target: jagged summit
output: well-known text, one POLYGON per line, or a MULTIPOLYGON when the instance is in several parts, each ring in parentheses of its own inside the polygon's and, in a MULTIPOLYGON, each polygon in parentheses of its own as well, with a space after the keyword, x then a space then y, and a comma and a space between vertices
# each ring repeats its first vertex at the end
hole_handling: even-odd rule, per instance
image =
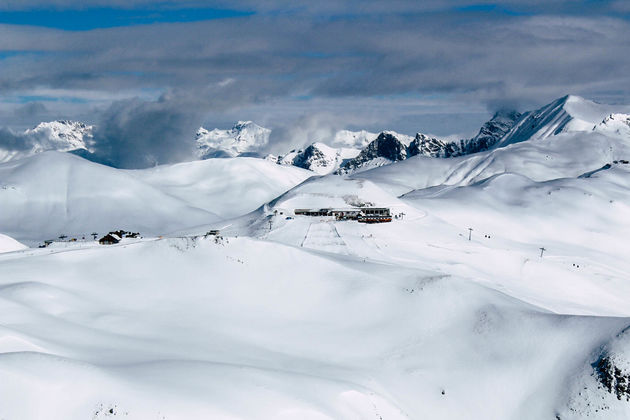
POLYGON ((93 126, 81 122, 66 120, 57 120, 59 121, 41 122, 36 126, 23 132, 12 134, 16 141, 17 148, 4 148, 0 147, 0 162, 27 157, 39 153, 51 150, 64 152, 85 151, 89 149, 91 141, 93 137, 93 126))
POLYGON ((384 131, 379 134, 377 138, 370 143, 359 153, 357 157, 346 162, 339 168, 338 173, 343 174, 351 172, 363 168, 379 166, 390 163, 406 159, 408 155, 408 151, 410 144, 414 141, 412 137, 396 133, 392 131, 384 131))
POLYGON ((344 163, 337 173, 346 174, 364 168, 374 167, 406 159, 413 156, 420 155, 438 158, 447 158, 471 154, 487 150, 495 146, 521 116, 518 112, 510 110, 496 112, 491 120, 485 123, 475 137, 451 142, 429 136, 423 133, 417 133, 414 138, 393 132, 384 131, 355 158, 344 163))
POLYGON ((276 158, 277 163, 285 165, 293 165, 301 168, 308 169, 320 175, 325 175, 331 173, 336 170, 346 161, 355 157, 360 153, 360 149, 345 147, 335 148, 320 142, 316 142, 301 150, 294 150, 286 154, 276 158))
POLYGON ((601 123, 595 126, 593 130, 599 132, 607 134, 621 135, 626 137, 630 140, 630 114, 617 113, 613 113, 604 118, 601 123))
POLYGON ((59 120, 50 122, 42 122, 33 128, 25 131, 24 135, 37 137, 39 141, 35 146, 36 152, 48 150, 67 151, 79 149, 87 149, 93 136, 93 126, 81 122, 66 120, 59 120))
MULTIPOLYGON (((342 174, 399 161, 418 155, 439 158, 448 158, 472 154, 524 141, 538 141, 564 133, 597 131, 604 135, 627 133, 630 129, 625 116, 630 108, 600 104, 575 95, 566 95, 536 110, 522 114, 513 110, 499 110, 480 129, 474 137, 451 141, 419 132, 414 137, 390 131, 383 131, 377 134, 365 130, 357 131, 341 130, 324 139, 300 149, 296 149, 277 157, 269 155, 265 159, 284 165, 292 165, 311 170, 321 175, 337 172, 342 174)), ((49 122, 43 122, 24 132, 13 134, 19 147, 0 148, 0 161, 6 161, 49 150, 66 151, 106 164, 91 154, 93 127, 80 122, 61 120, 49 122)), ((215 128, 211 130, 201 127, 196 132, 196 159, 245 156, 262 157, 268 146, 271 130, 250 121, 240 120, 228 129, 215 128)), ((291 139, 299 144, 303 139, 291 139)))

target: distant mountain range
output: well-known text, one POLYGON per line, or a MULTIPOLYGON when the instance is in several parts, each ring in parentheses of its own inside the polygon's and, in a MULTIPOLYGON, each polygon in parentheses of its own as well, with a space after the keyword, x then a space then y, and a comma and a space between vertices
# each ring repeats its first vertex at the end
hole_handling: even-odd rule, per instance
MULTIPOLYGON (((567 95, 534 111, 522 113, 511 110, 499 111, 481 127, 477 135, 471 138, 449 141, 418 132, 414 137, 390 131, 372 133, 364 130, 355 132, 346 130, 339 131, 331 138, 312 143, 303 149, 292 150, 278 156, 265 154, 272 130, 258 125, 251 121, 238 121, 232 128, 225 130, 216 128, 211 130, 200 127, 196 134, 196 158, 200 160, 214 158, 259 157, 281 165, 291 165, 310 170, 320 175, 332 173, 347 174, 401 161, 417 155, 439 158, 449 158, 468 155, 530 139, 541 140, 565 132, 613 129, 618 130, 628 130, 627 115, 615 113, 615 107, 599 104, 577 96, 567 95)), ((47 150, 72 152, 88 159, 97 160, 90 150, 93 127, 80 122, 66 121, 42 122, 32 129, 19 134, 26 146, 17 150, 0 149, 0 162, 28 156, 47 150)))

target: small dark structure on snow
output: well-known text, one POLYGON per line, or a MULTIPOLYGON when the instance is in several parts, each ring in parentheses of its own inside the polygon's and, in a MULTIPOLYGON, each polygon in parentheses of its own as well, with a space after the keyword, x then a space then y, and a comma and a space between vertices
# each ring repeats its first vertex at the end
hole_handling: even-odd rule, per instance
POLYGON ((115 244, 119 243, 122 238, 118 235, 117 234, 112 232, 113 233, 109 233, 100 239, 99 240, 99 244, 104 245, 108 245, 115 244))
POLYGON ((358 221, 362 223, 375 223, 392 222, 392 217, 389 208, 366 208, 361 210, 361 213, 358 217, 358 221))
POLYGON ((333 208, 311 209, 295 209, 294 211, 295 215, 312 216, 325 216, 334 217, 338 220, 356 220, 362 223, 373 223, 392 222, 392 217, 389 208, 365 207, 367 208, 334 209, 333 208))

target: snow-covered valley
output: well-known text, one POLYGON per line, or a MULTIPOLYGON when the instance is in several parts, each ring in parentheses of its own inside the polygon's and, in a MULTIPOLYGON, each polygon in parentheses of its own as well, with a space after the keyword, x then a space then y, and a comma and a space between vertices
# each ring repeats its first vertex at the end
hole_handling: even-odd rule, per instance
MULTIPOLYGON (((629 107, 609 107, 569 95, 537 111, 498 116, 475 136, 448 157, 433 147, 447 147, 425 137, 360 139, 364 148, 337 160, 331 167, 338 168, 357 156, 356 169, 340 175, 316 165, 312 170, 253 157, 214 158, 138 170, 116 169, 53 150, 0 163, 0 234, 0 271, 0 419, 254 419, 622 419, 630 417, 630 148, 629 107), (387 207, 395 217, 388 223, 368 224, 326 216, 295 215, 295 209, 360 208, 387 207), (139 231, 143 238, 126 238, 114 245, 101 245, 89 235, 116 229, 139 231), (46 240, 56 240, 44 248, 35 247, 46 240)), ((327 153, 349 145, 339 143, 319 147, 327 153)))

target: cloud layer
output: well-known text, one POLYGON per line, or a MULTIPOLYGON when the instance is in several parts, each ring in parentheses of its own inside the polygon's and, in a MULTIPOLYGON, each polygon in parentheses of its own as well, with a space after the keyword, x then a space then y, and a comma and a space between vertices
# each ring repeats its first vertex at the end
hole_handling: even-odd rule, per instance
MULTIPOLYGON (((33 119, 40 113, 72 118, 79 108, 90 108, 99 127, 96 138, 101 152, 117 158, 125 167, 184 159, 198 123, 220 123, 242 111, 262 124, 286 126, 289 119, 296 119, 312 133, 311 121, 320 121, 323 127, 339 126, 341 117, 354 122, 367 121, 366 128, 377 129, 368 122, 403 132, 436 131, 436 127, 423 127, 439 107, 441 121, 451 109, 455 116, 441 134, 473 130, 469 118, 457 118, 457 113, 479 115, 504 106, 533 107, 570 92, 606 102, 630 102, 630 26, 625 9, 617 2, 598 2, 597 6, 576 6, 576 2, 549 2, 534 1, 504 2, 500 8, 492 3, 442 2, 264 2, 215 2, 212 6, 235 8, 252 13, 248 16, 198 22, 153 24, 84 31, 67 31, 20 25, 0 25, 0 100, 15 111, 0 120, 5 125, 33 119), (144 157, 125 158, 147 148, 153 151, 144 157), (297 115, 290 105, 299 103, 301 113, 297 115), (373 104, 370 115, 365 115, 366 103, 373 104)), ((5 10, 44 7, 43 1, 2 2, 5 10)), ((163 2, 163 7, 199 7, 200 1, 163 2)), ((77 0, 56 0, 45 7, 79 7, 77 0)), ((149 2, 124 2, 125 7, 141 7, 149 2)), ((119 4, 107 1, 91 5, 114 7, 119 4)))

